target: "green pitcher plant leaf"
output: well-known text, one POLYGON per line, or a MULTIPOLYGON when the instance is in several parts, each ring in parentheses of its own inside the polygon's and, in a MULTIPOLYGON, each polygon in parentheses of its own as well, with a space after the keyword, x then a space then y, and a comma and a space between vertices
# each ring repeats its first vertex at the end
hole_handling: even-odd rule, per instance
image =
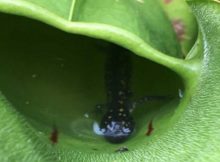
POLYGON ((171 0, 160 0, 161 3, 173 26, 177 35, 178 41, 179 41, 181 46, 181 50, 184 56, 186 56, 191 48, 191 46, 195 41, 195 37, 196 39, 197 32, 195 32, 197 29, 197 25, 195 19, 195 18, 192 13, 192 12, 185 1, 179 0, 169 1, 171 0))
MULTIPOLYGON (((220 31, 220 2, 216 0, 189 0, 185 1, 177 0, 64 0, 0 0, 0 133, 0 162, 7 162, 51 162, 60 161, 64 162, 103 161, 110 162, 139 161, 218 161, 220 157, 220 131, 219 126, 220 90, 220 75, 219 71, 220 53, 219 41, 220 31), (108 72, 106 68, 109 56, 113 56, 115 61, 120 52, 128 55, 131 59, 131 70, 129 70, 131 95, 130 102, 133 107, 131 114, 135 122, 134 132, 125 142, 116 144, 108 141, 98 133, 100 121, 103 117, 108 106, 108 90, 106 86, 108 72)), ((120 62, 115 67, 110 65, 107 69, 116 69, 124 62, 120 62)), ((112 79, 116 79, 120 76, 115 75, 112 79)), ((125 64, 129 64, 128 60, 125 64)))

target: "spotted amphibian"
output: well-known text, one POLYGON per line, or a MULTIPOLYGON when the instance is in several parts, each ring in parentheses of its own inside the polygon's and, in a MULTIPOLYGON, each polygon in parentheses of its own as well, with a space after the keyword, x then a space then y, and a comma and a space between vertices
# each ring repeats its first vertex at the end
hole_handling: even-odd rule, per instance
POLYGON ((131 135, 134 130, 135 124, 131 115, 129 111, 130 100, 131 94, 130 89, 131 67, 131 59, 129 53, 123 50, 118 47, 114 47, 114 49, 107 55, 105 67, 105 83, 106 87, 108 104, 107 105, 107 111, 104 115, 102 119, 100 124, 100 128, 105 138, 109 141, 113 143, 119 143, 123 142, 131 135))

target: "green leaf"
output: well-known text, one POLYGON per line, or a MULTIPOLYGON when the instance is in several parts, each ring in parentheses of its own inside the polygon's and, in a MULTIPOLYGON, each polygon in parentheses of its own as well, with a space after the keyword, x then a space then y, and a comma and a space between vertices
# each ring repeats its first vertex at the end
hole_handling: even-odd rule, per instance
POLYGON ((143 3, 140 1, 117 1, 107 0, 105 1, 97 0, 95 4, 93 0, 81 1, 51 1, 39 0, 41 1, 29 0, 23 1, 17 0, 12 2, 5 0, 1 0, 0 4, 3 11, 31 17, 45 22, 69 32, 105 39, 109 41, 113 41, 123 45, 128 44, 128 40, 122 43, 120 37, 132 37, 133 40, 142 38, 140 43, 146 42, 165 53, 176 56, 180 55, 181 52, 178 45, 175 40, 175 35, 174 35, 170 24, 165 21, 167 21, 158 3, 149 1, 143 3), (163 28, 160 28, 159 24, 163 24, 163 28), (164 36, 166 39, 159 39, 164 36), (153 18, 157 16, 157 20, 153 18), (111 34, 116 36, 109 36, 111 34))
POLYGON ((163 7, 168 17, 172 23, 175 29, 176 34, 179 42, 180 42, 181 46, 182 53, 186 56, 194 43, 197 36, 197 24, 195 20, 195 18, 186 2, 182 0, 160 0, 163 7))
POLYGON ((199 25, 200 34, 194 46, 184 60, 177 58, 182 55, 181 50, 171 25, 160 5, 155 1, 95 0, 74 1, 16 0, 12 1, 0 0, 0 11, 36 19, 60 29, 55 29, 39 22, 20 17, 1 14, 0 19, 2 23, 0 29, 1 36, 0 41, 1 58, 0 63, 0 90, 2 91, 0 103, 0 137, 0 161, 123 161, 217 161, 219 157, 219 106, 219 83, 218 66, 220 50, 218 46, 219 42, 218 37, 220 33, 220 8, 218 3, 213 1, 189 1, 199 25), (104 53, 109 51, 110 42, 116 44, 136 55, 132 56, 134 63, 134 77, 132 86, 136 93, 134 98, 142 97, 145 93, 166 94, 176 95, 178 89, 182 89, 184 83, 184 97, 179 103, 178 99, 168 102, 159 102, 147 103, 134 113, 137 124, 137 132, 132 138, 122 145, 114 145, 107 143, 103 138, 95 136, 91 129, 92 121, 82 118, 83 112, 92 111, 94 104, 105 103, 104 70, 104 53), (48 138, 53 130, 54 123, 59 131, 59 141, 57 145, 53 146, 48 138), (154 133, 149 137, 145 136, 147 124, 153 118, 154 133), (125 145, 129 148, 129 152, 115 154, 115 150, 125 145))
MULTIPOLYGON (((2 14, 1 21, 5 22, 1 27, 1 50, 0 73, 5 75, 0 80, 1 90, 7 98, 6 104, 9 101, 18 112, 13 112, 21 118, 9 118, 9 106, 2 106, 2 110, 6 113, 1 115, 6 119, 1 121, 2 127, 9 125, 7 122, 20 123, 19 125, 9 126, 8 133, 3 131, 1 136, 4 136, 2 147, 5 152, 1 157, 9 160, 7 161, 33 161, 39 161, 54 160, 70 161, 74 159, 81 161, 85 158, 92 161, 117 159, 121 160, 127 157, 119 154, 114 156, 115 152, 120 146, 115 146, 106 142, 103 138, 95 135, 92 131, 92 124, 93 120, 86 120, 82 117, 86 112, 94 111, 95 105, 106 102, 105 96, 106 94, 104 85, 104 54, 109 51, 105 47, 105 43, 87 37, 75 36, 56 30, 40 23, 19 17, 14 17, 2 14), (57 146, 53 147, 49 139, 54 123, 59 131, 59 141, 57 146), (12 146, 20 137, 19 148, 15 147, 12 155, 10 154, 12 146), (38 154, 31 147, 37 150, 38 154), (93 149, 99 149, 95 152, 93 149), (18 131, 25 129, 23 132, 18 131), (6 147, 10 143, 10 147, 6 147)), ((89 0, 79 4, 72 3, 72 9, 64 9, 70 12, 60 14, 60 9, 55 7, 65 8, 65 2, 61 2, 35 1, 31 2, 25 1, 0 1, 0 7, 3 12, 27 16, 47 23, 68 32, 101 39, 118 44, 132 51, 141 56, 148 57, 152 60, 157 60, 165 65, 167 59, 174 67, 177 64, 172 61, 177 59, 164 55, 147 44, 148 43, 166 53, 178 57, 181 52, 170 23, 163 13, 159 5, 150 1, 143 4, 137 1, 123 2, 100 1, 95 9, 89 0), (96 11, 104 10, 108 6, 114 4, 110 9, 97 14, 96 11), (45 7, 48 3, 53 5, 49 5, 47 11, 45 7), (159 28, 161 23, 164 27, 163 29, 159 28), (120 10, 121 17, 117 16, 120 10), (147 7, 149 12, 145 11, 147 7), (157 19, 154 19, 156 14, 157 19)), ((147 94, 176 94, 176 90, 180 84, 178 78, 171 72, 150 62, 144 60, 134 55, 134 81, 135 97, 139 98, 147 94), (150 73, 153 68, 155 73, 161 75, 143 76, 143 73, 150 73), (166 86, 160 84, 160 78, 167 82, 166 86), (174 85, 173 80, 178 80, 174 85), (147 86, 142 86, 147 82, 147 86)), ((163 103, 150 103, 146 105, 149 108, 141 111, 141 116, 144 111, 151 116, 140 117, 140 113, 136 111, 138 131, 134 140, 129 140, 127 144, 130 150, 135 150, 138 146, 135 141, 140 141, 145 140, 146 125, 149 120, 154 114, 154 109, 155 105, 160 108, 163 103)), ((177 102, 174 102, 168 112, 173 110, 177 102)))

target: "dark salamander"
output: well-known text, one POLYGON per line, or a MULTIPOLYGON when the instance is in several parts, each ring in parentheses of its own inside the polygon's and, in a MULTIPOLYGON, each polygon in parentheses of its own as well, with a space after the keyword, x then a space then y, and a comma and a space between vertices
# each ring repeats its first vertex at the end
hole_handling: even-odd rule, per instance
POLYGON ((120 143, 126 141, 131 134, 134 130, 135 123, 129 111, 131 93, 130 89, 130 85, 132 66, 131 60, 129 52, 119 47, 115 46, 107 55, 105 67, 105 82, 107 94, 107 108, 106 112, 103 117, 100 124, 100 128, 104 136, 109 142, 114 143, 120 143))

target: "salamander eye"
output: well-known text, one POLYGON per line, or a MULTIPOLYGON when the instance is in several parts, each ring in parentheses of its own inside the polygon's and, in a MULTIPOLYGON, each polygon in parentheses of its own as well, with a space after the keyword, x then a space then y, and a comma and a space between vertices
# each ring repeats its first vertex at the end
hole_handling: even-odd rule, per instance
POLYGON ((129 120, 123 121, 119 121, 112 119, 114 120, 104 120, 108 118, 105 118, 103 119, 100 126, 101 130, 103 134, 106 139, 107 140, 112 143, 121 143, 128 139, 129 136, 133 133, 134 129, 134 122, 132 118, 130 116, 129 120))

